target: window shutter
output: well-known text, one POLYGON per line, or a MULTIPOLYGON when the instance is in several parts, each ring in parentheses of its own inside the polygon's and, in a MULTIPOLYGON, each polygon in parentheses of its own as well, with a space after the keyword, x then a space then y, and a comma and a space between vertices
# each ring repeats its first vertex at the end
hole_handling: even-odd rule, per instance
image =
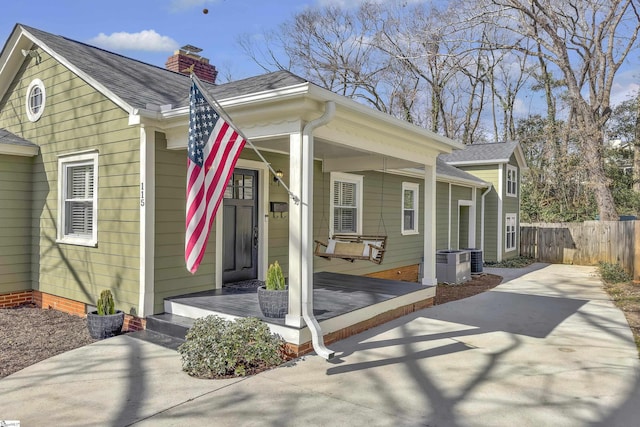
POLYGON ((67 168, 66 222, 66 234, 85 236, 91 236, 93 232, 93 204, 94 182, 94 169, 93 165, 80 165, 67 168))

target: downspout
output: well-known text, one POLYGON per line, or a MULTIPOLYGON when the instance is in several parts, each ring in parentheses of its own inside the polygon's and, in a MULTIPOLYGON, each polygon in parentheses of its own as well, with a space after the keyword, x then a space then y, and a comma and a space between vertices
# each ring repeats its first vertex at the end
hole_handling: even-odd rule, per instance
POLYGON ((301 286, 302 312, 303 318, 311 332, 313 348, 319 356, 329 360, 335 356, 334 352, 325 347, 322 332, 319 324, 313 313, 313 249, 311 243, 313 239, 313 188, 314 146, 313 131, 317 128, 326 124, 332 119, 335 113, 335 102, 327 101, 325 105, 325 111, 322 116, 306 124, 303 129, 303 144, 307 143, 307 148, 303 150, 303 165, 301 202, 303 213, 301 219, 302 224, 301 229, 301 274, 302 282, 301 286))
POLYGON ((483 254, 485 250, 484 245, 485 218, 485 196, 492 190, 493 186, 492 184, 489 184, 489 187, 482 193, 481 198, 481 246, 480 246, 483 252, 483 254))

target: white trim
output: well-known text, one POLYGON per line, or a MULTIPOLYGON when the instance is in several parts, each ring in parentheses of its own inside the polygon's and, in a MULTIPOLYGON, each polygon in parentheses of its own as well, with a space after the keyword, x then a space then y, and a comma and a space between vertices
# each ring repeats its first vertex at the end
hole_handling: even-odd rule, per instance
POLYGON ((98 219, 98 187, 99 175, 98 160, 99 154, 96 150, 88 152, 71 154, 58 157, 58 181, 57 185, 58 189, 57 236, 56 241, 57 243, 83 246, 96 247, 98 241, 97 237, 98 233, 97 229, 98 219), (93 168, 92 226, 92 237, 86 237, 65 235, 66 212, 64 207, 66 195, 66 171, 69 166, 77 166, 91 164, 93 168))
POLYGON ((414 182, 402 182, 401 205, 400 213, 401 215, 401 231, 400 229, 402 235, 415 235, 419 234, 419 190, 419 184, 414 182), (413 205, 414 217, 414 229, 405 229, 404 216, 404 193, 408 190, 413 192, 414 207, 413 205))
POLYGON ((38 78, 32 80, 28 87, 26 91, 25 102, 25 108, 28 119, 32 122, 35 122, 39 120, 43 114, 46 104, 46 91, 45 86, 42 80, 38 78), (36 88, 40 89, 41 93, 42 100, 38 111, 34 113, 31 109, 31 105, 30 100, 32 91, 36 88))
POLYGON ((0 143, 0 155, 11 155, 28 157, 32 157, 37 155, 39 150, 39 146, 29 146, 12 144, 8 144, 0 143))
POLYGON ((506 167, 507 172, 506 175, 506 190, 505 194, 509 197, 518 197, 518 168, 510 164, 507 164, 506 167), (511 192, 509 190, 509 182, 512 182, 515 191, 511 192), (513 180, 509 180, 510 172, 512 172, 513 180))
POLYGON ((505 252, 511 252, 516 250, 518 246, 518 235, 517 231, 518 227, 517 214, 515 213, 506 213, 505 216, 505 252), (509 235, 508 230, 509 225, 510 221, 513 221, 514 245, 513 247, 509 247, 508 242, 509 241, 508 236, 509 235))
POLYGON ((501 163, 498 167, 498 188, 497 195, 498 199, 497 210, 497 246, 496 250, 497 250, 496 256, 497 262, 501 262, 503 255, 503 238, 504 234, 503 225, 503 210, 504 188, 504 168, 501 163))
POLYGON ((435 257, 436 253, 436 167, 434 157, 434 164, 425 164, 424 171, 424 223, 423 276, 421 279, 421 284, 429 286, 433 286, 437 285, 435 257))
POLYGON ((334 185, 335 181, 352 183, 356 185, 356 190, 357 228, 355 233, 349 233, 352 234, 362 234, 363 204, 363 180, 365 176, 340 172, 330 172, 330 190, 329 195, 330 199, 329 228, 330 235, 335 234, 334 225, 334 185))
POLYGON ((469 248, 476 248, 477 236, 477 189, 473 187, 472 192, 472 202, 471 200, 472 205, 470 209, 470 231, 469 248))
MULTIPOLYGON (((266 276, 266 271, 268 263, 268 214, 268 201, 269 197, 268 188, 268 168, 263 162, 248 160, 240 158, 237 162, 235 168, 254 170, 258 172, 258 192, 259 198, 257 206, 258 212, 258 216, 257 225, 259 229, 258 250, 258 261, 257 278, 263 281, 266 276)), ((216 214, 215 223, 216 236, 215 241, 216 246, 214 287, 218 289, 222 287, 223 257, 222 259, 223 247, 223 209, 219 209, 216 214)))
POLYGON ((448 195, 447 210, 448 214, 447 225, 447 249, 451 249, 452 233, 452 228, 451 224, 452 216, 452 211, 451 207, 452 201, 452 185, 453 184, 449 183, 448 188, 448 195))
POLYGON ((140 269, 139 276, 140 284, 138 317, 144 317, 154 313, 155 289, 154 283, 155 277, 155 161, 155 131, 151 128, 140 126, 140 202, 139 206, 140 228, 140 261, 140 269))

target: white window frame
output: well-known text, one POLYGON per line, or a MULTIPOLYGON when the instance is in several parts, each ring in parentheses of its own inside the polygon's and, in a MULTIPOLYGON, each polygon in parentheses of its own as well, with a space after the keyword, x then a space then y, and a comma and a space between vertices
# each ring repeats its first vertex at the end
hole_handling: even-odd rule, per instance
POLYGON ((90 152, 58 157, 58 211, 57 242, 67 244, 96 247, 98 242, 97 237, 98 197, 98 152, 90 152), (67 193, 67 184, 68 170, 73 167, 91 165, 93 165, 93 194, 91 199, 92 205, 92 232, 90 236, 86 235, 73 234, 67 233, 66 229, 67 213, 66 209, 67 193))
POLYGON ((505 252, 510 252, 516 250, 518 244, 517 237, 517 228, 518 224, 517 219, 517 213, 507 213, 505 216, 505 252), (513 236, 513 246, 510 245, 510 237, 511 233, 513 236), (512 230, 509 229, 512 228, 512 230))
POLYGON ((363 203, 363 176, 361 175, 350 174, 346 173, 332 172, 330 175, 330 217, 329 222, 330 234, 332 235, 336 232, 334 229, 335 206, 334 199, 334 186, 335 182, 342 182, 351 183, 356 185, 356 222, 357 220, 356 229, 357 229, 355 233, 349 233, 339 232, 343 234, 347 234, 362 235, 363 203))
POLYGON ((512 197, 517 197, 518 191, 518 171, 516 167, 507 163, 506 186, 506 195, 512 197))
POLYGON ((419 225, 419 184, 411 182, 402 182, 401 211, 401 235, 414 235, 419 234, 418 223, 419 225), (414 221, 414 225, 412 229, 406 228, 405 221, 405 191, 409 191, 413 192, 413 201, 414 221))
POLYGON ((25 108, 28 119, 32 122, 35 122, 40 119, 44 111, 46 102, 46 92, 44 84, 41 79, 34 79, 29 85, 26 92, 25 104, 25 108), (41 93, 41 102, 38 107, 37 111, 34 111, 31 102, 32 94, 35 89, 39 89, 41 93))

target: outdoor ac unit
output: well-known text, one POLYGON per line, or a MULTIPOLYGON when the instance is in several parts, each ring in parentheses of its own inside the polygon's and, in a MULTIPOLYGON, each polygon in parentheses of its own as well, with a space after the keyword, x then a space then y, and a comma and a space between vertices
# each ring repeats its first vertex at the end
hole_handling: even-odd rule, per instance
POLYGON ((462 249, 470 252, 471 272, 472 274, 481 273, 483 272, 483 255, 482 250, 474 248, 464 248, 462 249))
POLYGON ((459 284, 471 279, 470 252, 462 250, 441 250, 436 252, 436 275, 438 282, 450 284, 459 284))

